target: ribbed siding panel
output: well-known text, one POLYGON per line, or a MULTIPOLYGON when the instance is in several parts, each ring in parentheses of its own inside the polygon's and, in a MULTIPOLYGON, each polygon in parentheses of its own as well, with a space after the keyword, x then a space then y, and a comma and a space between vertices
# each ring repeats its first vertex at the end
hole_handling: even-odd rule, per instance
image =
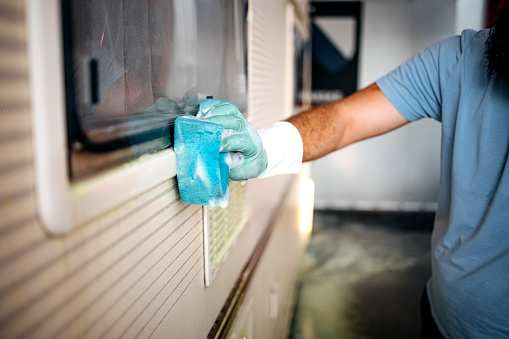
MULTIPOLYGON (((284 181, 274 178, 270 181, 271 197, 255 197, 264 207, 252 224, 246 225, 228 260, 223 263, 214 285, 204 289, 202 211, 200 207, 181 204, 175 180, 169 180, 111 211, 61 237, 50 236, 46 233, 37 216, 35 171, 33 159, 32 121, 30 107, 29 78, 25 2, 0 0, 0 159, 0 338, 90 338, 147 337, 152 335, 163 337, 203 337, 208 331, 263 229, 279 198, 284 181)), ((284 118, 285 68, 285 0, 254 0, 253 4, 249 65, 250 70, 249 105, 250 118, 258 129, 284 118)))
POLYGON ((250 52, 249 107, 250 121, 257 129, 267 127, 280 120, 286 116, 285 107, 285 53, 286 39, 285 35, 286 5, 284 1, 263 0, 252 1, 252 32, 250 44, 250 52))
POLYGON ((189 287, 198 288, 203 285, 203 240, 201 207, 181 204, 175 179, 167 181, 112 211, 62 237, 48 236, 39 222, 35 199, 36 185, 34 173, 25 8, 25 1, 13 2, 0 0, 0 9, 0 157, 0 338, 18 338, 131 337, 136 336, 147 337, 171 321, 168 317, 179 308, 183 308, 182 297, 189 287))

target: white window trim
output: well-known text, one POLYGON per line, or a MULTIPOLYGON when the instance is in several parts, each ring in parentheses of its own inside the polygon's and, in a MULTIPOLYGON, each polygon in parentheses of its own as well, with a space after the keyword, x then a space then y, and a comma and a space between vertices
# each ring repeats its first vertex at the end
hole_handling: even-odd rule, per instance
POLYGON ((130 200, 138 195, 176 175, 176 163, 173 149, 168 149, 144 156, 89 179, 79 182, 69 182, 67 157, 67 134, 65 115, 65 92, 62 44, 62 26, 60 4, 59 0, 27 0, 31 96, 35 166, 36 166, 37 198, 39 215, 44 226, 50 233, 60 235, 130 200))

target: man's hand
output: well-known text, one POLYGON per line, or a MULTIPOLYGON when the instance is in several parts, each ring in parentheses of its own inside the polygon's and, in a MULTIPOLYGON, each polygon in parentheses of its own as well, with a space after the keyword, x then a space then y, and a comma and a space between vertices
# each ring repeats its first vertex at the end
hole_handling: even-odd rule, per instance
POLYGON ((244 118, 236 106, 228 102, 211 99, 201 101, 197 118, 223 125, 223 138, 221 142, 221 152, 240 152, 244 157, 244 161, 238 166, 230 169, 230 179, 240 181, 258 177, 264 173, 268 165, 267 155, 260 138, 254 127, 248 122, 244 118))

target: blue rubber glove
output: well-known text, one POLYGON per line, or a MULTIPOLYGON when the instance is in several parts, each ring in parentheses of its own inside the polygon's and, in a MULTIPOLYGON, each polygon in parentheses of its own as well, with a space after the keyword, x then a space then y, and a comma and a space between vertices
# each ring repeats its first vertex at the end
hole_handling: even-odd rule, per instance
POLYGON ((264 173, 267 168, 268 162, 267 155, 260 138, 254 127, 248 122, 244 118, 236 105, 224 101, 212 99, 208 99, 201 102, 196 118, 223 125, 223 138, 221 142, 221 152, 240 152, 244 158, 243 162, 238 166, 230 169, 230 179, 240 181, 258 177, 264 173))

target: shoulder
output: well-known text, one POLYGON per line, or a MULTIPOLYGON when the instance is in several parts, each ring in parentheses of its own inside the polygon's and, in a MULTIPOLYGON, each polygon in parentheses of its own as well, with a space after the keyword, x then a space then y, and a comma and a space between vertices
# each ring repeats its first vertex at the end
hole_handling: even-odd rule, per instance
POLYGON ((453 36, 438 42, 424 49, 415 55, 411 60, 419 64, 426 65, 428 70, 431 68, 436 70, 442 79, 447 77, 459 64, 477 64, 483 59, 486 41, 489 35, 489 29, 477 31, 468 29, 463 31, 460 35, 453 36))
POLYGON ((484 50, 485 43, 489 36, 489 29, 477 31, 470 29, 462 31, 461 35, 455 35, 440 41, 424 49, 423 51, 428 51, 434 53, 444 53, 447 55, 460 55, 466 52, 484 50))
POLYGON ((489 36, 490 29, 485 29, 477 31, 470 29, 462 31, 460 38, 460 44, 463 49, 467 50, 472 48, 477 49, 480 47, 483 48, 489 36))
POLYGON ((441 120, 441 110, 444 88, 453 88, 455 93, 459 91, 457 84, 462 79, 482 76, 483 71, 484 45, 489 34, 488 30, 478 31, 466 30, 460 35, 454 36, 438 42, 422 50, 385 76, 376 81, 382 91, 391 102, 407 120, 415 120, 428 117, 441 120))
POLYGON ((479 60, 484 58, 485 47, 487 39, 488 39, 490 30, 488 29, 478 31, 470 30, 464 30, 459 38, 459 50, 462 56, 466 61, 473 60, 479 60))
POLYGON ((453 36, 438 42, 422 50, 413 57, 410 61, 416 63, 417 65, 421 64, 430 72, 435 72, 439 75, 445 75, 451 71, 460 60, 463 50, 461 40, 462 40, 461 36, 453 36))

